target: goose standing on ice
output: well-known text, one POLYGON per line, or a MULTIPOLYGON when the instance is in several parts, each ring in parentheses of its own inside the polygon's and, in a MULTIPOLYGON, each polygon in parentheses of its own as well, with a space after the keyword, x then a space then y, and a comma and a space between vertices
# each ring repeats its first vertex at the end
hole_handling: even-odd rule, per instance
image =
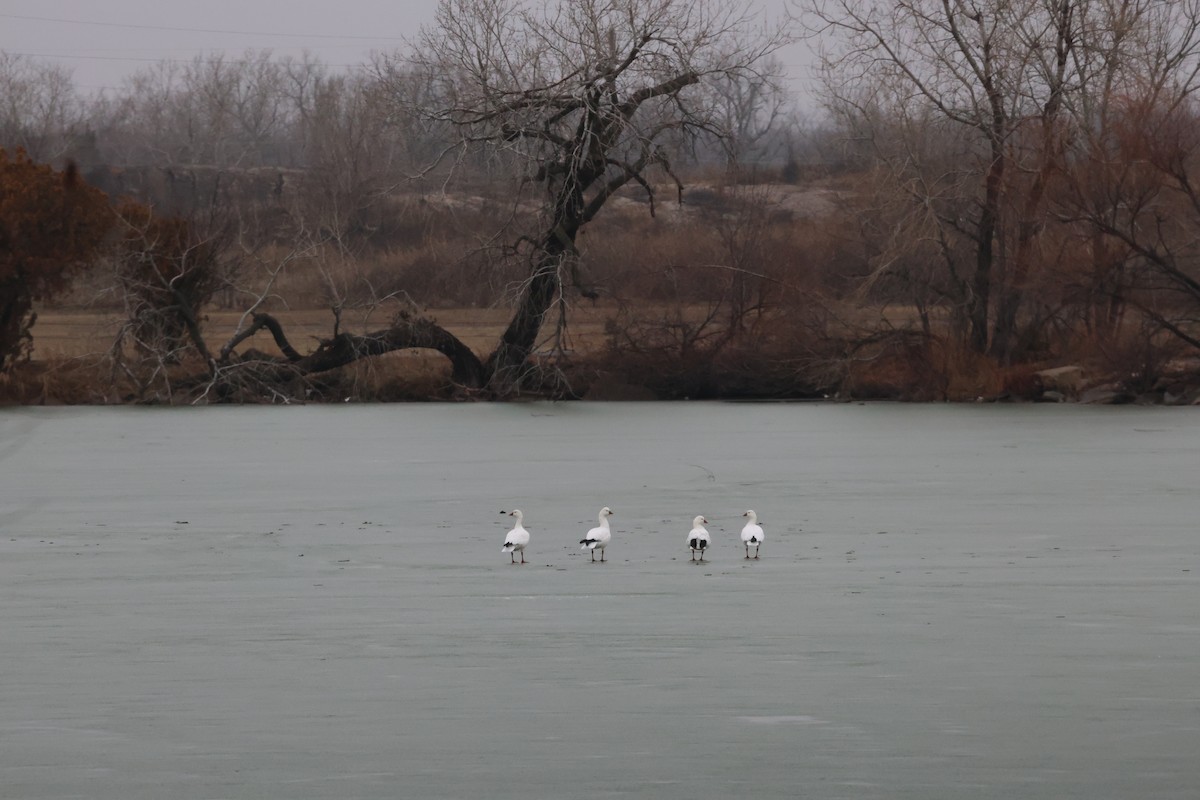
POLYGON ((580 540, 581 549, 591 550, 591 560, 595 561, 594 554, 598 548, 602 555, 601 562, 605 561, 605 549, 611 538, 611 531, 607 517, 613 514, 610 508, 604 506, 598 514, 599 526, 590 529, 585 538, 580 540))
POLYGON ((755 511, 748 510, 742 515, 749 520, 742 530, 741 534, 741 538, 746 550, 746 559, 751 558, 749 551, 750 545, 755 547, 754 559, 758 559, 758 550, 765 537, 763 529, 757 522, 757 516, 755 511))
POLYGON ((512 511, 507 513, 516 519, 514 527, 507 534, 501 551, 510 553, 510 559, 516 564, 514 551, 521 551, 522 558, 520 563, 525 564, 524 551, 530 539, 530 532, 523 527, 523 514, 518 508, 512 511))
POLYGON ((696 552, 699 551, 700 555, 700 561, 704 560, 704 553, 710 541, 710 537, 708 532, 704 527, 708 522, 702 515, 694 517, 692 529, 688 535, 687 544, 691 549, 692 557, 692 561, 696 561, 696 552))

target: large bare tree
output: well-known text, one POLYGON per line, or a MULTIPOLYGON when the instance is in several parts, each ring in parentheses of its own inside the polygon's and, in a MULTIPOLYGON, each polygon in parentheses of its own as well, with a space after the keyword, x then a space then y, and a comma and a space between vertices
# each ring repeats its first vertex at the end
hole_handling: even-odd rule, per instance
MULTIPOLYGON (((446 155, 479 152, 510 165, 522 187, 534 187, 541 212, 534 228, 517 233, 511 250, 525 260, 524 279, 516 293, 514 315, 493 352, 477 364, 456 364, 456 373, 502 393, 520 381, 548 313, 564 309, 568 291, 578 287, 576 242, 579 234, 620 190, 633 183, 655 200, 654 169, 673 177, 668 142, 691 133, 725 134, 705 84, 753 74, 784 40, 779 28, 768 29, 757 16, 718 0, 584 0, 538 3, 521 0, 441 0, 434 26, 424 30, 414 52, 387 59, 380 66, 384 81, 410 82, 414 74, 426 76, 432 87, 414 112, 454 133, 446 155)), ((460 356, 470 360, 472 353, 463 347, 460 356)))

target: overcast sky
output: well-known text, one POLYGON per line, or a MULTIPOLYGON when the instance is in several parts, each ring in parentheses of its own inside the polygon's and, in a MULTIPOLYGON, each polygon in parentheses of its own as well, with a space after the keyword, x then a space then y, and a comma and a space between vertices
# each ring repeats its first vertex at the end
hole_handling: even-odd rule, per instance
MULTIPOLYGON (((124 77, 145 66, 164 59, 187 61, 198 55, 220 53, 239 55, 247 49, 268 49, 277 54, 298 55, 306 49, 328 65, 351 66, 365 63, 372 51, 397 49, 424 24, 431 23, 438 0, 194 0, 184 3, 173 0, 1 0, 0 5, 0 50, 58 62, 73 70, 76 83, 86 92, 119 87, 124 77)), ((796 45, 781 54, 799 88, 803 85, 809 63, 808 46, 796 45)), ((778 13, 786 0, 744 0, 778 13)))

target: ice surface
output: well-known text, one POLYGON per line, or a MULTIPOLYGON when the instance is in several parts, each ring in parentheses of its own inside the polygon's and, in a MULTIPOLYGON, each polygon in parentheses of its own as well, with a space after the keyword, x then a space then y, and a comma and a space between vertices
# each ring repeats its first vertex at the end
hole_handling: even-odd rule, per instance
POLYGON ((12 410, 0 411, 0 798, 610 798, 1187 798, 1200 784, 1200 499, 1200 414, 1195 409, 966 406, 581 403, 277 408, 12 410), (607 564, 591 564, 576 544, 604 504, 615 510, 607 564), (745 509, 755 508, 768 534, 759 561, 745 561, 737 536, 745 509), (522 567, 498 551, 517 506, 533 536, 522 567), (684 539, 694 515, 705 514, 714 540, 703 563, 691 563, 684 539))

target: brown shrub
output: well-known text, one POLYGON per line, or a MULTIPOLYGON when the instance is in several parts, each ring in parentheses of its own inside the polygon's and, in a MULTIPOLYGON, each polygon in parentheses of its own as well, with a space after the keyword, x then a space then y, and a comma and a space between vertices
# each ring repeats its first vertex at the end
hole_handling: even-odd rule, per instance
POLYGON ((24 362, 8 373, 0 373, 0 405, 73 405, 125 403, 124 384, 119 380, 114 381, 105 363, 99 358, 84 359, 57 359, 49 361, 24 362))
POLYGON ((1009 368, 1006 372, 1002 386, 1002 395, 1014 399, 1035 399, 1040 392, 1040 384, 1035 375, 1036 369, 1029 365, 1020 365, 1009 368))
POLYGON ((793 398, 822 396, 831 389, 821 366, 830 360, 830 341, 825 337, 818 310, 796 306, 771 310, 759 309, 746 316, 732 315, 728 303, 689 304, 677 303, 626 305, 608 323, 606 351, 590 360, 594 367, 631 386, 644 388, 661 398, 793 398))
POLYGON ((450 377, 450 364, 443 356, 425 351, 398 351, 393 353, 364 359, 319 377, 313 384, 309 399, 330 402, 396 402, 442 400, 450 399, 455 393, 450 377))
POLYGON ((1178 338, 1161 330, 1155 322, 1143 319, 1136 324, 1128 324, 1110 336, 1081 336, 1075 341, 1073 350, 1080 356, 1080 361, 1094 365, 1093 371, 1111 376, 1118 385, 1136 395, 1153 391, 1167 373, 1169 363, 1190 349, 1178 338))
POLYGON ((945 400, 948 379, 945 368, 945 351, 941 342, 918 331, 881 327, 875 330, 861 329, 852 332, 844 341, 844 353, 841 364, 842 374, 838 392, 843 398, 901 400, 945 400))
MULTIPOLYGON (((944 370, 946 375, 945 400, 956 401, 992 400, 1001 397, 1014 369, 1004 367, 992 357, 975 352, 963 340, 956 338, 946 338, 941 343, 944 355, 944 370)), ((1018 367, 1014 373, 1020 373, 1028 368, 1018 367)))

